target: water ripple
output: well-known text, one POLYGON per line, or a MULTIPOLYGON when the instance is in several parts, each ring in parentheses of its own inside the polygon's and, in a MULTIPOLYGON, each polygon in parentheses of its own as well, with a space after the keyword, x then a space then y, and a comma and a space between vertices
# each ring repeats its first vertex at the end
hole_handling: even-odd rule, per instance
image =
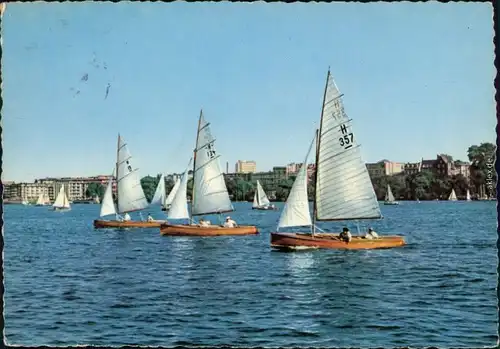
MULTIPOLYGON (((259 236, 188 239, 160 237, 158 230, 94 230, 91 225, 99 210, 98 205, 75 205, 72 211, 60 215, 38 207, 5 206, 5 331, 8 342, 32 346, 88 344, 96 345, 207 346, 219 345, 281 347, 285 346, 354 347, 448 346, 455 347, 494 346, 497 341, 496 206, 491 202, 453 203, 425 203, 417 204, 405 203, 397 207, 382 207, 385 220, 373 223, 376 231, 404 233, 409 244, 405 248, 389 250, 357 251, 303 251, 296 253, 274 252, 269 247, 269 232, 274 228, 280 212, 254 212, 245 204, 236 204, 235 218, 242 224, 258 222, 262 232, 259 236)), ((320 224, 320 228, 339 230, 341 224, 320 224)))

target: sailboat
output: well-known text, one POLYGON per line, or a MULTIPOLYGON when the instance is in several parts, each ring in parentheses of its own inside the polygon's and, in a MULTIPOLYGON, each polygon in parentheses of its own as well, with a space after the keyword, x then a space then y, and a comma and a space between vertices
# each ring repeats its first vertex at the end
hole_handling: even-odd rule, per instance
MULTIPOLYGON (((257 234, 259 230, 254 226, 239 226, 230 228, 216 225, 200 226, 192 222, 193 216, 228 213, 234 211, 232 204, 229 197, 223 174, 220 167, 219 158, 215 150, 215 140, 212 136, 210 129, 210 123, 206 122, 203 116, 203 112, 200 110, 195 150, 194 149, 193 180, 193 187, 190 218, 192 224, 178 225, 166 223, 161 225, 160 229, 161 235, 204 236, 235 235, 242 235, 257 234)), ((183 208, 187 189, 187 171, 183 176, 182 182, 172 202, 168 217, 172 215, 171 211, 176 211, 178 206, 177 201, 181 202, 183 208), (186 189, 183 188, 185 182, 186 189)))
POLYGON ((166 198, 165 191, 165 183, 164 176, 162 173, 159 180, 153 197, 150 204, 153 205, 159 205, 163 206, 164 202, 166 198))
POLYGON ((269 200, 258 179, 257 181, 257 190, 255 191, 252 209, 261 210, 273 210, 278 209, 273 205, 271 205, 269 200))
POLYGON ((389 183, 387 186, 387 192, 385 198, 384 205, 399 205, 399 202, 395 200, 395 199, 392 192, 389 183))
POLYGON ((52 207, 54 211, 67 211, 71 210, 71 207, 68 198, 64 189, 64 184, 62 184, 60 188, 59 192, 54 203, 52 207))
POLYGON ((316 181, 313 204, 313 221, 311 222, 307 198, 307 185, 306 166, 303 165, 288 197, 279 222, 277 232, 271 232, 271 246, 280 249, 320 248, 341 249, 363 249, 386 248, 401 246, 405 244, 404 238, 400 236, 384 236, 376 239, 370 240, 360 236, 353 236, 351 242, 347 243, 339 239, 339 234, 329 233, 316 233, 315 221, 336 221, 378 219, 382 218, 380 208, 366 166, 361 157, 360 146, 356 141, 352 130, 351 121, 346 115, 342 104, 341 95, 328 70, 321 114, 320 128, 317 132, 316 143, 316 181), (292 233, 278 232, 279 228, 311 225, 311 233, 292 233))
POLYGON ((175 182, 174 186, 165 200, 163 204, 162 211, 167 211, 170 207, 175 196, 179 188, 181 182, 180 178, 177 178, 175 182))
POLYGON ((457 201, 457 198, 454 190, 453 188, 449 196, 448 201, 457 201))
POLYGON ((48 193, 41 193, 38 198, 35 205, 38 206, 45 206, 50 204, 50 199, 47 194, 48 193))
POLYGON ((101 218, 103 207, 105 207, 105 215, 116 214, 116 220, 101 220, 97 219, 93 222, 95 228, 146 228, 159 227, 163 221, 122 221, 118 215, 142 210, 148 207, 148 203, 146 199, 140 182, 140 178, 138 173, 138 169, 133 169, 131 162, 132 157, 128 149, 127 145, 123 140, 119 134, 118 136, 117 159, 116 167, 117 179, 116 188, 117 186, 117 207, 113 213, 110 208, 114 206, 111 193, 112 177, 109 181, 107 191, 110 190, 110 194, 104 196, 101 206, 101 218))
POLYGON ((471 190, 467 189, 466 197, 466 201, 471 201, 471 198, 470 191, 471 190))

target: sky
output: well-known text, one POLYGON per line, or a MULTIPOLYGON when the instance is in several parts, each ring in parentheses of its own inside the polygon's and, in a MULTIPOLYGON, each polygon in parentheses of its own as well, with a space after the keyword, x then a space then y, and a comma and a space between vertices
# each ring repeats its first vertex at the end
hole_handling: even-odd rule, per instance
POLYGON ((401 162, 435 158, 439 152, 466 161, 469 145, 495 141, 495 118, 492 7, 487 3, 281 3, 188 3, 184 2, 58 3, 30 2, 8 4, 2 20, 2 74, 3 180, 31 181, 35 178, 111 174, 115 164, 118 132, 124 138, 141 175, 182 172, 192 157, 200 108, 211 126, 223 170, 228 160, 231 172, 237 160, 255 160, 258 172, 303 160, 319 122, 326 75, 329 67, 337 85, 343 94, 346 113, 353 121, 353 130, 361 146, 364 162, 374 162, 384 159, 401 162))

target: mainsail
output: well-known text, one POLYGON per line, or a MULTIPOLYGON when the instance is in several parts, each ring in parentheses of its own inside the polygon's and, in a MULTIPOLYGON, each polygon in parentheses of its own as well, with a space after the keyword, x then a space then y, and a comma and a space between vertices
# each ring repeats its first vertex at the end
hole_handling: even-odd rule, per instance
POLYGON ((268 198, 259 181, 257 179, 257 189, 255 192, 254 196, 253 207, 261 207, 270 205, 270 202, 268 198))
POLYGON ((114 169, 112 175, 109 179, 103 198, 100 211, 100 215, 101 217, 109 215, 116 214, 117 213, 114 201, 113 202, 112 188, 114 173, 114 169))
POLYGON ((395 200, 394 196, 393 195, 392 191, 389 184, 387 186, 387 192, 385 197, 385 201, 388 202, 394 202, 395 200))
POLYGON ((64 185, 63 183, 60 188, 59 192, 53 205, 54 208, 70 208, 69 200, 68 199, 65 192, 64 185))
POLYGON ((175 182, 174 186, 165 200, 164 205, 166 208, 171 205, 174 198, 179 188, 181 182, 180 178, 177 178, 175 182))
POLYGON ((452 191, 453 192, 451 192, 449 197, 448 200, 451 201, 457 201, 456 193, 455 192, 453 188, 452 191))
POLYGON ((162 174, 160 178, 155 192, 153 198, 151 202, 151 204, 158 204, 162 205, 164 203, 165 199, 165 184, 164 175, 162 174))
POLYGON ((210 123, 206 122, 201 111, 200 114, 194 160, 194 178, 193 183, 192 216, 229 212, 234 210, 229 197, 223 174, 220 168, 219 159, 220 155, 217 154, 215 148, 215 140, 212 135, 210 129, 210 123))
POLYGON ((192 159, 190 159, 188 166, 185 171, 183 175, 178 188, 172 201, 170 208, 168 212, 168 219, 189 219, 188 205, 187 200, 187 190, 188 174, 188 170, 190 167, 192 159))
POLYGON ((127 145, 119 135, 118 140, 117 169, 117 182, 118 204, 118 212, 123 213, 141 210, 145 209, 148 205, 140 182, 140 178, 138 173, 138 169, 133 169, 130 161, 132 157, 128 149, 127 145))
POLYGON ((317 137, 315 136, 309 148, 305 159, 294 182, 279 220, 278 229, 282 227, 305 226, 312 226, 308 197, 308 190, 307 161, 313 145, 317 137))
POLYGON ((467 201, 471 201, 471 197, 469 189, 467 189, 466 199, 467 201))
POLYGON ((45 195, 46 197, 45 193, 41 193, 38 198, 36 204, 37 205, 45 205, 46 202, 45 195))
POLYGON ((333 79, 328 71, 323 103, 318 144, 318 150, 316 168, 316 185, 315 202, 316 220, 322 221, 370 219, 377 219, 382 217, 379 204, 365 164, 361 155, 360 146, 357 142, 352 129, 351 121, 345 113, 342 101, 342 97, 333 79))

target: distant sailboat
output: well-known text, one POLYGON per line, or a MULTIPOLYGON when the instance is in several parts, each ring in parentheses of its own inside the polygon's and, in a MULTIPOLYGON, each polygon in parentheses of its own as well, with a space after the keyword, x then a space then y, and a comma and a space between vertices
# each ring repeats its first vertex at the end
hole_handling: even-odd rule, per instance
POLYGON ((181 181, 181 179, 180 178, 176 178, 175 184, 167 197, 163 205, 162 211, 168 211, 176 194, 179 188, 181 181))
POLYGON ((448 201, 457 201, 457 198, 454 190, 453 188, 449 196, 448 201))
POLYGON ((466 197, 466 201, 471 201, 471 197, 469 189, 467 189, 466 197))
POLYGON ((56 211, 67 211, 71 210, 71 207, 65 191, 64 188, 64 184, 62 184, 60 188, 59 192, 53 205, 53 210, 56 211))
POLYGON ((395 199, 392 192, 389 183, 387 186, 387 190, 385 198, 384 205, 399 205, 399 202, 395 200, 395 199))
MULTIPOLYGON (((126 214, 137 211, 143 210, 149 206, 144 194, 141 184, 137 168, 133 169, 131 162, 132 157, 128 149, 127 145, 118 134, 117 158, 116 167, 117 179, 116 183, 117 191, 117 195, 116 220, 94 220, 94 228, 146 228, 159 227, 162 221, 154 221, 150 222, 144 221, 134 221, 130 220, 126 221, 122 220, 118 214, 126 214)), ((101 210, 106 207, 105 212, 110 212, 111 207, 108 196, 107 202, 103 199, 101 210)), ((108 182, 108 187, 111 185, 108 182)))
MULTIPOLYGON (((194 155, 193 178, 193 189, 190 219, 192 220, 194 216, 228 213, 234 211, 232 204, 229 197, 223 174, 220 167, 219 160, 220 155, 217 155, 215 148, 215 140, 211 134, 210 123, 206 122, 201 111, 198 123, 198 127, 194 155)), ((259 230, 254 226, 248 226, 226 227, 213 225, 207 226, 200 226, 196 224, 192 224, 178 225, 166 223, 161 225, 160 230, 162 235, 205 236, 232 235, 240 235, 257 234, 259 230)), ((173 200, 168 216, 171 217, 174 204, 177 208, 176 200, 181 200, 182 208, 184 204, 184 194, 183 184, 181 184, 173 200)), ((183 176, 183 182, 185 182, 187 188, 187 171, 183 176)))
POLYGON ((41 193, 38 198, 35 205, 38 206, 45 206, 50 205, 50 200, 47 194, 48 193, 41 193))
POLYGON ((271 246, 280 249, 322 248, 339 249, 367 249, 397 247, 405 244, 404 238, 400 236, 385 236, 375 239, 365 239, 361 236, 353 236, 351 242, 347 243, 339 239, 339 234, 329 233, 316 233, 315 221, 336 221, 378 219, 382 218, 380 208, 365 164, 361 157, 360 146, 357 142, 352 130, 351 120, 347 117, 342 104, 341 95, 328 70, 321 115, 320 128, 317 134, 316 159, 316 181, 313 205, 313 221, 310 223, 307 195, 307 186, 304 182, 305 170, 306 166, 302 166, 302 173, 297 177, 281 216, 278 228, 289 226, 300 226, 311 225, 311 233, 291 233, 275 232, 271 233, 271 246))
POLYGON ((271 204, 268 198, 259 181, 258 179, 257 182, 257 188, 254 195, 253 206, 252 204, 252 209, 261 210, 276 210, 275 206, 271 204))
POLYGON ((158 184, 155 192, 150 204, 153 205, 163 205, 165 200, 165 184, 164 175, 162 174, 158 182, 158 184))

